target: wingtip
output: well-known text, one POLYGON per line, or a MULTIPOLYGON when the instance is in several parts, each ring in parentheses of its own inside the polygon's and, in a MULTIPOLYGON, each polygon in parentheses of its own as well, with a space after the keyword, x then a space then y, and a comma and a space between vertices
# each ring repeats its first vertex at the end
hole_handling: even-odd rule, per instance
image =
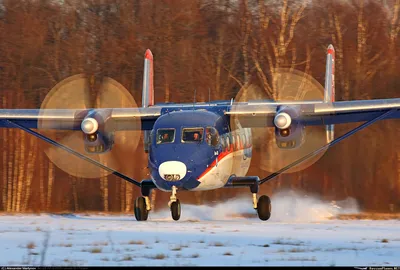
POLYGON ((145 58, 151 60, 153 60, 153 55, 150 49, 147 49, 145 53, 145 58))
POLYGON ((328 54, 332 54, 336 51, 335 50, 332 44, 331 43, 328 47, 327 52, 328 54))

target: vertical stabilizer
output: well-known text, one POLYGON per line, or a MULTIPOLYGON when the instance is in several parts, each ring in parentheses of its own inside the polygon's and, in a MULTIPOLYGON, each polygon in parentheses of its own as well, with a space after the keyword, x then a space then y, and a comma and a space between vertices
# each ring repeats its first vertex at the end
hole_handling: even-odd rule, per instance
MULTIPOLYGON (((335 101, 335 82, 334 78, 335 68, 335 51, 333 45, 329 45, 327 50, 326 67, 325 81, 324 100, 325 103, 331 103, 335 101)), ((334 125, 326 125, 326 131, 327 141, 328 143, 334 140, 334 125)))
MULTIPOLYGON (((148 48, 145 53, 144 66, 143 82, 142 97, 142 107, 145 108, 154 105, 154 98, 153 67, 153 57, 152 53, 148 48)), ((150 131, 146 130, 145 132, 144 130, 144 149, 147 154, 151 141, 150 140, 150 131)))
POLYGON ((148 107, 154 105, 154 94, 153 73, 153 57, 152 52, 148 49, 147 49, 145 54, 144 65, 143 83, 142 96, 142 106, 143 108, 148 107))

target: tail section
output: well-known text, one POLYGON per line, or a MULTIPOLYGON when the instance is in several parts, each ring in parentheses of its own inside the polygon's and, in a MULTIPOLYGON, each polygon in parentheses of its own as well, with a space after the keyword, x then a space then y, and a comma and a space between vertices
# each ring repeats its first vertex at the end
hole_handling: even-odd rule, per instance
MULTIPOLYGON (((153 67, 153 57, 152 53, 148 48, 145 53, 144 66, 143 82, 142 97, 142 107, 145 108, 154 105, 154 98, 153 67)), ((147 154, 151 141, 150 140, 150 131, 146 130, 145 132, 144 130, 144 149, 147 154)))
MULTIPOLYGON (((327 50, 326 67, 325 81, 324 100, 325 103, 331 103, 335 101, 335 83, 334 79, 335 67, 335 51, 333 46, 329 45, 327 50)), ((334 125, 326 125, 326 129, 327 141, 328 143, 334 140, 334 125)))
POLYGON ((144 67, 143 83, 142 96, 142 106, 143 108, 148 107, 154 105, 154 94, 153 73, 153 57, 152 52, 148 49, 147 49, 145 54, 144 67))

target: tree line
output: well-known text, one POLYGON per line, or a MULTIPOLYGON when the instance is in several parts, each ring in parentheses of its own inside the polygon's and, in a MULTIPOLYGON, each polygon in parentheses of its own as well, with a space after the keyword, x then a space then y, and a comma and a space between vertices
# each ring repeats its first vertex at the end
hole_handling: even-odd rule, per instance
MULTIPOLYGON (((41 0, 2 0, 0 4, 0 77, 1 108, 39 108, 47 93, 60 81, 75 74, 92 74, 98 78, 111 77, 128 89, 140 107, 143 70, 143 57, 146 49, 150 47, 154 56, 155 102, 193 102, 195 92, 197 101, 234 99, 240 89, 252 84, 258 85, 264 95, 277 100, 279 93, 275 83, 276 73, 281 68, 300 71, 311 76, 324 86, 326 47, 332 43, 336 50, 336 68, 335 72, 336 100, 391 98, 398 97, 400 82, 398 74, 400 67, 400 0, 352 0, 344 1, 290 0, 274 1, 252 0, 130 0, 67 0, 63 1, 41 0)), ((114 176, 106 175, 97 179, 87 179, 69 175, 50 162, 45 153, 47 144, 20 130, 3 128, 1 132, 0 185, 0 209, 9 212, 40 211, 113 211, 132 212, 133 199, 141 193, 137 188, 114 176)), ((387 120, 373 125, 332 148, 317 162, 303 171, 283 175, 262 187, 260 192, 270 194, 283 189, 299 189, 333 201, 353 196, 366 211, 400 211, 400 143, 397 138, 400 128, 396 120, 387 120)), ((180 194, 181 201, 199 204, 222 200, 249 193, 247 189, 221 189, 219 190, 180 194)), ((140 180, 147 177, 147 159, 141 140, 134 157, 129 158, 131 176, 140 180)), ((264 157, 256 153, 249 175, 267 176, 270 172, 261 169, 257 161, 264 157)), ((155 207, 165 207, 170 194, 158 191, 152 196, 155 207)), ((356 126, 349 124, 335 127, 339 135, 356 126)))

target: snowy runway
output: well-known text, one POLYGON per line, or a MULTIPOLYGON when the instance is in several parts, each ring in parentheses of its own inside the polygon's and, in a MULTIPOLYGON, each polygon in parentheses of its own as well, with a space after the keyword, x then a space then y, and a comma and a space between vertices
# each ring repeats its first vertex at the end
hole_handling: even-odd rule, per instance
POLYGON ((383 265, 400 266, 400 220, 377 221, 365 220, 356 220, 348 221, 327 219, 337 211, 330 205, 302 199, 296 211, 288 215, 288 205, 283 201, 276 200, 274 218, 264 223, 256 218, 244 218, 242 214, 246 214, 237 206, 248 204, 237 200, 212 207, 183 205, 181 221, 176 222, 172 221, 167 210, 151 214, 148 222, 137 222, 133 216, 79 215, 30 215, 0 216, 0 265, 41 265, 64 265, 68 266, 85 265, 265 265, 311 265, 344 266, 383 265), (303 213, 300 218, 295 218, 298 212, 303 213), (235 209, 235 213, 228 209, 235 209))

